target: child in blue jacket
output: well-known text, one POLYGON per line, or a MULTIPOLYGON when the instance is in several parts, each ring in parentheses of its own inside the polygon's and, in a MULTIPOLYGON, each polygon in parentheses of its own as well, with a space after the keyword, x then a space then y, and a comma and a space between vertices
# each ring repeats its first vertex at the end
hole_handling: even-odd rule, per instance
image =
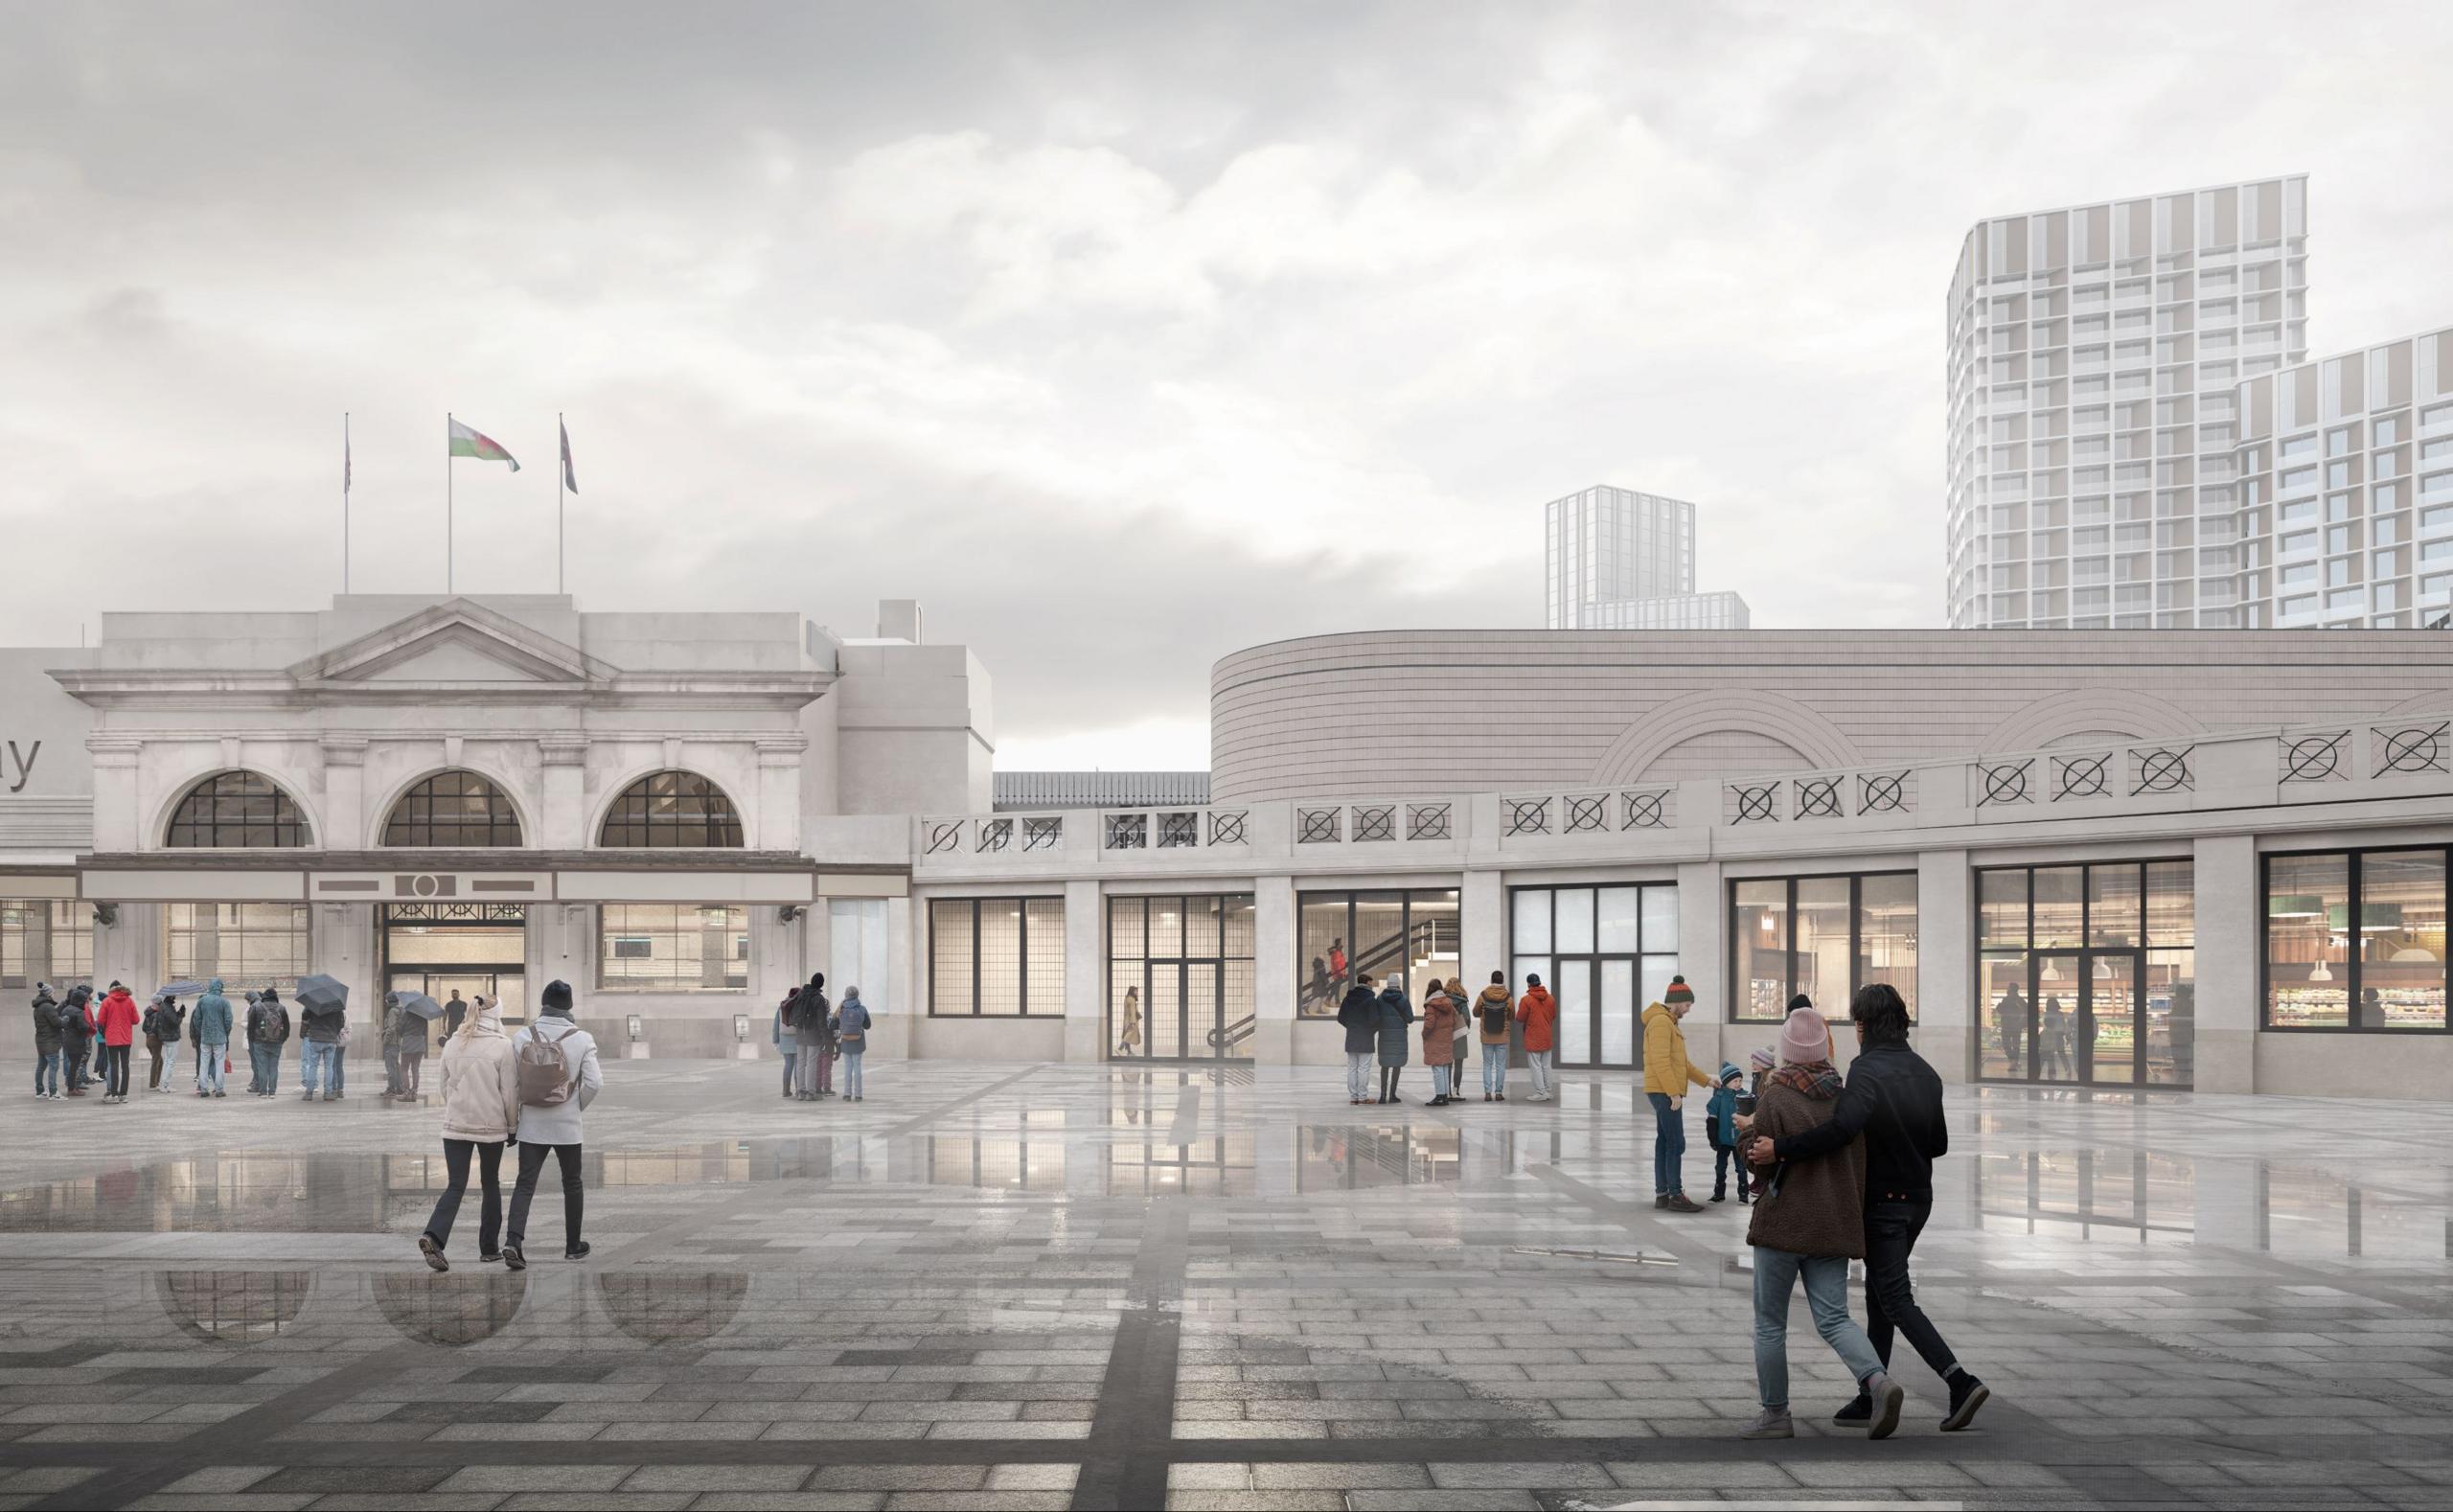
POLYGON ((1714 1189, 1710 1202, 1726 1201, 1728 1177, 1732 1162, 1738 1166, 1738 1201, 1742 1206, 1749 1202, 1743 1158, 1738 1153, 1738 1135, 1735 1126, 1738 1093, 1745 1075, 1733 1063, 1722 1063, 1715 1085, 1707 1104, 1705 1120, 1708 1144, 1714 1152, 1714 1189))

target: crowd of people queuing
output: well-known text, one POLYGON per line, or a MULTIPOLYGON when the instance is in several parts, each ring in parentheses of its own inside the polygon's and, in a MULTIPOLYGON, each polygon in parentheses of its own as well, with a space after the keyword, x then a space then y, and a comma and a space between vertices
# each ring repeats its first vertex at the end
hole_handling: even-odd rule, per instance
MULTIPOLYGON (((1849 1369, 1859 1391, 1832 1419, 1881 1439, 1896 1432, 1906 1394, 1889 1373, 1894 1336, 1903 1335, 1950 1393, 1943 1431, 1966 1429, 1990 1390, 1962 1367, 1914 1296, 1909 1259, 1932 1211, 1932 1162, 1949 1149, 1939 1075, 1909 1046, 1910 1017, 1902 997, 1890 984, 1870 983, 1854 994, 1848 1016, 1860 1048, 1845 1078, 1836 1065, 1831 1027, 1803 993, 1792 997, 1777 1043, 1752 1052, 1747 1069, 1724 1060, 1710 1075, 1690 1058, 1682 1023, 1696 1002, 1692 989, 1679 974, 1642 1014, 1642 1093, 1652 1116, 1654 1209, 1676 1215, 1708 1212, 1685 1192, 1685 1100, 1692 1088, 1704 1091, 1704 1128, 1714 1164, 1711 1201, 1753 1207, 1745 1243, 1753 1249, 1754 1340, 1759 1414, 1740 1434, 1750 1440, 1794 1436, 1786 1349, 1791 1298, 1801 1284, 1817 1332, 1849 1369), (1866 1323, 1851 1318, 1846 1288, 1852 1260, 1865 1266, 1866 1323)), ((1520 1037, 1537 1103, 1553 1099, 1558 1004, 1536 974, 1513 996, 1502 972, 1470 997, 1458 977, 1430 980, 1417 1008, 1400 976, 1355 973, 1340 1003, 1351 1106, 1394 1105, 1417 1029, 1433 1087, 1424 1106, 1443 1109, 1468 1102, 1460 1079, 1470 1044, 1479 1043, 1482 1102, 1506 1102, 1511 1041, 1520 1037)))

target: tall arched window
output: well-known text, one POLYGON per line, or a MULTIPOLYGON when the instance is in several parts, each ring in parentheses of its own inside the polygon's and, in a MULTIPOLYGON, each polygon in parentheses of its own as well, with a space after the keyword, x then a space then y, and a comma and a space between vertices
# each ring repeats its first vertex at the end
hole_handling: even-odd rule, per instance
POLYGON ((172 814, 164 843, 171 848, 298 848, 312 845, 311 830, 291 799, 268 779, 252 771, 228 771, 210 776, 188 790, 172 814))
POLYGON ((454 848, 516 847, 523 843, 519 819, 510 800, 487 778, 467 770, 450 770, 429 776, 403 793, 388 816, 381 843, 387 847, 454 848))
POLYGON ((743 824, 731 800, 709 780, 686 771, 665 770, 639 779, 615 799, 602 826, 599 844, 608 848, 742 848, 745 844, 743 824))

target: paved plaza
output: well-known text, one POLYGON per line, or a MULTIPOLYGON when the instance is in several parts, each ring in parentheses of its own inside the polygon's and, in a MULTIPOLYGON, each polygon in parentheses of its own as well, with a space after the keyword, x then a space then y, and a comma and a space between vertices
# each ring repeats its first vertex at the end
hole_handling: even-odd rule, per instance
MULTIPOLYGON (((1744 1209, 1673 1219, 1649 1204, 1650 1121, 1625 1076, 1570 1077, 1561 1103, 1350 1109, 1338 1072, 928 1063, 873 1066, 863 1105, 786 1103, 773 1063, 617 1063, 588 1117, 589 1261, 561 1260, 559 1196, 539 1196, 523 1274, 478 1263, 473 1193, 439 1276, 412 1249, 442 1175, 437 1113, 355 1091, 338 1106, 138 1093, 131 1104, 11 1102, 0 1157, 0 1505, 295 1508, 1549 1507, 1925 1501, 1974 1506, 2453 1506, 2453 1111, 2445 1104, 1952 1090, 1952 1141, 1917 1267, 1924 1304, 1997 1394, 1969 1433, 1939 1434, 1940 1386, 1902 1349, 1911 1411, 1897 1439, 1872 1444, 1826 1423, 1850 1387, 1798 1305, 1791 1323, 1799 1439, 1747 1445, 1731 1435, 1755 1409, 1744 1209)), ((1693 1106, 1688 1188, 1704 1197, 1710 1176, 1693 1106)))

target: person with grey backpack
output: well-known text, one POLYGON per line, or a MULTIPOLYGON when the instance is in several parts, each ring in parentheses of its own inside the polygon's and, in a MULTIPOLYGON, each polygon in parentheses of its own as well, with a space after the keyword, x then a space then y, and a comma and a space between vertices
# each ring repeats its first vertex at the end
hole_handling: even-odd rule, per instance
POLYGON ((549 982, 541 996, 542 1012, 536 1022, 520 1030, 514 1042, 520 1107, 516 1136, 519 1157, 518 1177, 510 1207, 503 1255, 508 1270, 524 1270, 524 1230, 536 1186, 549 1151, 559 1162, 565 1211, 565 1259, 585 1259, 591 1249, 582 1238, 584 1197, 582 1178, 583 1112, 605 1084, 593 1037, 574 1024, 572 990, 565 981, 549 982))
POLYGON ((858 986, 848 986, 831 1026, 844 1063, 842 1095, 847 1102, 863 1101, 863 1062, 866 1044, 866 1034, 873 1023, 868 1008, 861 1002, 858 986))

